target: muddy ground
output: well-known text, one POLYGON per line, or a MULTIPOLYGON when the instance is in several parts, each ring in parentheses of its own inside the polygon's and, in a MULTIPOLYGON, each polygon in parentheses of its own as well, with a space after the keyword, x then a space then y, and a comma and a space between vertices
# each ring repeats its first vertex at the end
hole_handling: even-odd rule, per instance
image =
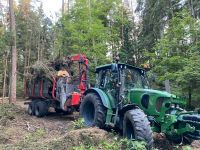
MULTIPOLYGON (((74 129, 74 123, 79 117, 78 112, 72 115, 68 115, 56 114, 53 109, 49 111, 51 111, 48 116, 42 118, 38 118, 34 116, 29 116, 26 112, 26 107, 21 99, 17 101, 17 106, 4 105, 3 108, 1 103, 0 106, 0 150, 16 150, 21 149, 25 150, 56 149, 62 150, 75 149, 89 149, 81 145, 85 145, 85 143, 93 146, 93 149, 95 149, 95 145, 99 145, 97 149, 116 149, 115 144, 111 145, 117 139, 121 137, 116 134, 95 128, 74 129), (104 146, 98 144, 105 140, 104 146), (105 148, 105 143, 111 143, 109 144, 105 148)), ((164 135, 160 134, 154 134, 154 143, 155 149, 171 150, 172 149, 200 149, 200 141, 195 141, 190 145, 175 145, 171 143, 166 139, 164 135)))

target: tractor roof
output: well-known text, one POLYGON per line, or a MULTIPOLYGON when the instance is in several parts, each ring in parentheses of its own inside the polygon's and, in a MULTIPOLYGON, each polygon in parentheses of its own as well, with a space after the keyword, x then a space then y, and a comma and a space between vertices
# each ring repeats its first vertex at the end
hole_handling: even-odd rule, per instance
MULTIPOLYGON (((111 69, 112 64, 105 64, 107 65, 103 65, 96 67, 96 71, 95 72, 97 73, 102 70, 111 69)), ((118 65, 123 67, 124 69, 125 66, 130 69, 134 69, 140 71, 144 71, 145 73, 145 70, 140 68, 136 67, 123 63, 118 63, 118 65)))

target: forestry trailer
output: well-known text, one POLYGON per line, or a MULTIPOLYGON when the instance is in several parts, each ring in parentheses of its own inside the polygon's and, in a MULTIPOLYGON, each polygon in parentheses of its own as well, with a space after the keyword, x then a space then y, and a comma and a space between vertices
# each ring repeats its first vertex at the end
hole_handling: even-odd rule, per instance
POLYGON ((53 107, 56 112, 71 113, 79 109, 80 101, 85 91, 88 87, 88 81, 87 83, 88 73, 88 60, 85 55, 77 54, 77 55, 66 57, 62 60, 51 62, 47 64, 43 64, 42 62, 39 62, 34 66, 30 69, 31 74, 28 76, 26 76, 24 93, 26 98, 27 96, 32 102, 27 102, 28 106, 28 112, 30 115, 34 115, 38 117, 42 117, 46 115, 49 107, 53 107), (58 77, 57 72, 63 67, 67 69, 70 76, 68 77, 58 77), (63 108, 61 105, 61 97, 66 96, 63 103, 64 103, 63 108), (60 81, 60 84, 57 82, 60 81))

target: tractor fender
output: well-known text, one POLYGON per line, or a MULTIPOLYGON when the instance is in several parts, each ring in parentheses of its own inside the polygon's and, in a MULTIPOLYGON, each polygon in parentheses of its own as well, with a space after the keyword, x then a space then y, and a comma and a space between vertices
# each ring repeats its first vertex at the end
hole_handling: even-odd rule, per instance
POLYGON ((125 113, 129 110, 136 109, 134 108, 139 108, 138 105, 134 104, 126 104, 128 105, 124 105, 123 107, 119 112, 120 116, 124 116, 125 113))
POLYGON ((87 95, 89 93, 94 93, 98 95, 101 99, 104 106, 109 109, 112 109, 111 104, 108 97, 105 93, 105 91, 104 93, 101 89, 97 88, 91 88, 87 90, 84 92, 84 95, 87 95))

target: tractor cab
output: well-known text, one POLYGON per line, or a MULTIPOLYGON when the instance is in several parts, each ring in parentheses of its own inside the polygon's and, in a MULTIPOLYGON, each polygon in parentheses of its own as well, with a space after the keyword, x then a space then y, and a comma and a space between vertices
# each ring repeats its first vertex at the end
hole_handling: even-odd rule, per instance
MULTIPOLYGON (((113 107, 116 107, 121 101, 124 105, 130 102, 130 99, 128 99, 129 92, 133 89, 149 89, 149 84, 147 79, 145 70, 125 64, 121 63, 112 63, 114 64, 109 64, 101 66, 97 68, 96 69, 96 88, 99 88, 105 91, 108 96, 112 99, 118 100, 116 101, 112 101, 113 107)), ((122 108, 124 106, 121 106, 121 110, 122 108)))
POLYGON ((147 89, 149 88, 149 84, 147 79, 146 77, 145 70, 125 64, 121 63, 118 64, 114 63, 112 64, 104 65, 97 68, 96 69, 96 87, 101 88, 106 88, 113 85, 114 82, 115 84, 115 86, 120 86, 124 89, 122 90, 129 90, 133 88, 143 88, 147 89))

